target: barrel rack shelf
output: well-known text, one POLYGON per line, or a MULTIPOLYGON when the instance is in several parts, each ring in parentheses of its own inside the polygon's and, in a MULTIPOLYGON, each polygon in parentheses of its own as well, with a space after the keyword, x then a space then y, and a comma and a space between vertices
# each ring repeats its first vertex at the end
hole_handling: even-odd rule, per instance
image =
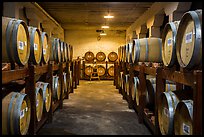
MULTIPOLYGON (((67 73, 68 74, 68 68, 71 67, 72 62, 67 62, 56 64, 49 62, 50 63, 41 66, 39 65, 34 65, 30 64, 26 67, 21 69, 11 70, 2 71, 2 85, 10 84, 10 82, 18 80, 25 79, 25 92, 28 96, 30 98, 31 106, 31 114, 30 123, 27 134, 33 135, 37 134, 37 133, 42 126, 47 122, 52 122, 53 114, 56 109, 59 108, 61 109, 63 106, 63 101, 64 99, 68 99, 69 93, 70 92, 65 92, 64 96, 60 95, 60 100, 54 103, 53 99, 51 97, 51 104, 49 112, 43 112, 42 118, 39 122, 37 121, 36 112, 36 104, 35 100, 36 96, 35 91, 36 75, 40 76, 41 81, 50 83, 49 84, 52 88, 53 73, 55 70, 59 74, 59 78, 61 83, 61 91, 63 87, 62 76, 63 78, 63 71, 67 73)), ((51 94, 53 94, 53 89, 51 88, 51 94)), ((74 87, 70 87, 72 92, 74 87)), ((69 91, 69 87, 67 87, 67 91, 69 91)), ((7 91, 6 93, 2 93, 4 94, 8 94, 7 91)), ((68 75, 67 76, 66 78, 68 79, 68 75)))
MULTIPOLYGON (((97 65, 101 65, 105 64, 105 75, 104 76, 100 76, 100 79, 103 80, 113 80, 114 78, 114 76, 110 76, 108 73, 108 71, 109 65, 110 65, 114 66, 115 62, 106 61, 100 62, 97 61, 96 63, 97 65)), ((86 65, 93 65, 93 62, 83 61, 82 64, 82 69, 81 67, 82 72, 82 76, 81 79, 86 80, 90 80, 90 76, 87 76, 85 73, 85 69, 86 65)))
POLYGON ((159 128, 158 117, 158 99, 161 94, 161 93, 165 91, 165 83, 167 79, 176 83, 176 90, 178 90, 182 89, 183 85, 192 87, 193 91, 193 119, 197 119, 193 121, 193 134, 196 135, 202 135, 202 110, 202 96, 202 71, 200 70, 188 71, 178 70, 173 69, 175 68, 167 68, 162 66, 154 67, 146 66, 144 63, 140 65, 137 65, 121 62, 115 64, 118 69, 115 73, 114 82, 116 87, 123 96, 123 98, 127 100, 128 104, 128 107, 134 109, 135 111, 138 115, 138 119, 139 123, 144 123, 150 130, 154 135, 160 135, 161 133, 159 128), (139 78, 140 83, 139 90, 138 95, 139 93, 139 106, 137 106, 132 99, 131 94, 131 88, 129 88, 129 96, 125 93, 123 89, 119 86, 118 79, 119 74, 120 76, 120 72, 123 72, 123 74, 130 74, 130 78, 129 83, 130 87, 132 86, 133 82, 133 77, 136 76, 139 78), (151 75, 156 77, 156 88, 155 103, 155 107, 154 111, 155 112, 147 111, 148 110, 145 106, 145 102, 140 100, 144 100, 146 96, 144 93, 145 93, 146 81, 146 75, 151 75), (154 121, 153 123, 151 119, 152 115, 154 117, 154 121))

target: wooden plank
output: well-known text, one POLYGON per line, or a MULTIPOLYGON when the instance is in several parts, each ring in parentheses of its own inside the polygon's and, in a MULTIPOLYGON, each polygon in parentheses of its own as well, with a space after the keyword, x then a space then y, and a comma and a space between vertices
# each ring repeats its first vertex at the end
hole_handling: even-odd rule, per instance
POLYGON ((36 66, 35 69, 35 74, 42 74, 48 72, 48 65, 43 65, 45 66, 36 66))
POLYGON ((182 84, 190 86, 194 86, 195 76, 193 73, 186 73, 185 71, 185 73, 177 71, 165 70, 163 68, 162 73, 162 78, 164 79, 173 81, 178 83, 182 83, 182 84))
POLYGON ((140 71, 140 66, 138 65, 134 65, 136 66, 133 66, 135 71, 140 71))
POLYGON ((37 133, 42 127, 48 119, 48 114, 47 113, 43 113, 42 119, 37 123, 36 124, 35 133, 37 133))
POLYGON ((202 72, 198 72, 197 74, 196 72, 196 81, 195 85, 194 90, 195 91, 193 95, 193 135, 202 135, 202 72))
POLYGON ((147 74, 151 75, 156 76, 156 69, 158 68, 150 67, 145 67, 144 72, 147 74))
POLYGON ((11 70, 7 71, 2 71, 2 84, 5 84, 11 82, 11 81, 21 79, 26 77, 30 75, 29 74, 28 68, 24 68, 26 69, 11 70))
POLYGON ((53 64, 53 71, 60 69, 59 68, 59 64, 53 64))

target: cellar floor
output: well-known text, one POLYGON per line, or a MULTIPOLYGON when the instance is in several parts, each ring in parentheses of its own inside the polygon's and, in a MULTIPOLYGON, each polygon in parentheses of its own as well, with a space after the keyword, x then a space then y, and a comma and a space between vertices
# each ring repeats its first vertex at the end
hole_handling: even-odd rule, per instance
POLYGON ((77 89, 74 89, 74 93, 69 93, 69 99, 65 99, 63 102, 63 109, 59 109, 54 112, 53 120, 52 123, 47 123, 39 130, 38 135, 151 135, 150 131, 147 128, 144 124, 139 124, 137 115, 133 109, 129 109, 126 101, 122 99, 122 95, 118 93, 118 91, 113 84, 113 81, 106 81, 108 80, 100 81, 89 81, 81 80, 79 86, 78 84, 77 89))

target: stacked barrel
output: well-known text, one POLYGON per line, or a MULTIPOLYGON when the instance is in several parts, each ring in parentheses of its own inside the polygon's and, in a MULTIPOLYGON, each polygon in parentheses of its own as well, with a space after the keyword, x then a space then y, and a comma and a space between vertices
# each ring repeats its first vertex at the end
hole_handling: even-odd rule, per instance
MULTIPOLYGON (((16 66, 22 67, 26 67, 32 64, 38 66, 47 65, 50 61, 54 61, 55 64, 66 62, 71 62, 73 57, 73 47, 69 44, 63 41, 58 38, 49 37, 46 32, 42 32, 36 27, 31 26, 27 26, 23 20, 14 18, 6 17, 2 17, 2 63, 11 64, 11 70, 15 69, 16 66)), ((13 91, 6 95, 2 99, 2 103, 5 107, 2 108, 2 120, 3 124, 2 133, 6 135, 9 134, 14 134, 27 135, 29 126, 31 114, 31 104, 30 99, 28 95, 24 93, 13 91)), ((60 94, 67 92, 67 86, 69 85, 66 78, 67 73, 63 73, 63 79, 64 83, 63 92, 61 93, 59 78, 58 76, 53 76, 53 87, 48 83, 40 81, 41 75, 35 75, 35 80, 36 82, 34 91, 36 96, 35 101, 35 109, 37 121, 41 121, 43 114, 50 111, 51 103, 51 97, 54 100, 59 100, 60 94), (51 93, 51 88, 53 88, 53 93, 51 93)), ((71 74, 70 76, 70 82, 71 80, 71 74)))
POLYGON ((73 50, 72 46, 66 43, 57 38, 50 38, 46 32, 42 32, 36 27, 31 26, 27 26, 25 22, 23 20, 12 18, 6 17, 2 17, 2 63, 15 63, 20 66, 24 66, 28 63, 33 63, 31 64, 37 65, 41 63, 43 64, 47 64, 49 60, 54 61, 57 63, 62 62, 72 61, 73 55, 73 50))
MULTIPOLYGON (((118 57, 119 63, 122 67, 127 65, 121 65, 126 63, 130 64, 137 65, 141 62, 146 63, 144 62, 160 63, 166 69, 177 68, 175 69, 184 72, 192 72, 195 70, 202 70, 202 10, 196 10, 194 11, 189 11, 183 14, 181 20, 169 22, 165 25, 161 38, 151 37, 147 38, 133 39, 131 42, 119 47, 118 50, 118 57)), ((166 80, 166 85, 165 90, 162 94, 159 99, 160 103, 156 105, 158 105, 158 119, 160 132, 164 135, 193 135, 193 101, 191 97, 186 98, 178 96, 180 91, 177 92, 175 82, 166 80)), ((138 77, 134 76, 132 81, 133 81, 132 87, 129 87, 130 76, 129 71, 123 71, 118 74, 118 84, 120 88, 127 94, 125 95, 131 96, 132 101, 138 106, 140 102, 138 92, 140 85, 140 81, 138 77), (131 94, 128 93, 130 88, 131 94)), ((147 78, 145 84, 146 85, 145 94, 146 97, 143 101, 147 109, 154 111, 155 106, 156 86, 156 78, 147 78)), ((186 90, 183 89, 184 95, 186 90)))
MULTIPOLYGON (((104 64, 106 59, 106 55, 105 53, 101 51, 97 52, 96 57, 92 51, 87 51, 84 56, 84 58, 87 64, 88 62, 89 64, 89 65, 86 65, 85 68, 85 74, 86 76, 90 76, 92 73, 94 68, 93 67, 90 63, 95 63, 99 64, 97 66, 98 75, 101 76, 106 76, 106 73, 109 77, 113 77, 114 75, 114 65, 106 65, 108 66, 107 69, 105 64, 104 64)), ((109 53, 107 57, 108 61, 108 62, 113 63, 117 61, 118 60, 118 56, 116 52, 113 51, 109 53)))

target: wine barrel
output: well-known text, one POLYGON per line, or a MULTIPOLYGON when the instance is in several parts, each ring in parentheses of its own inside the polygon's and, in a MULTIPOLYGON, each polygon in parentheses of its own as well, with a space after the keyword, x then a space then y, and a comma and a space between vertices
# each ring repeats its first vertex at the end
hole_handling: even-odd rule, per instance
POLYGON ((2 62, 4 63, 8 63, 8 62, 12 63, 16 63, 20 66, 22 66, 26 65, 29 59, 30 53, 30 39, 28 30, 27 26, 23 20, 19 20, 14 18, 2 17, 2 62))
POLYGON ((70 61, 72 61, 73 57, 73 47, 74 46, 70 45, 70 61))
POLYGON ((57 76, 53 76, 53 99, 56 100, 60 100, 61 90, 61 85, 59 79, 59 77, 57 76))
POLYGON ((108 75, 112 77, 114 76, 114 66, 110 66, 108 69, 108 75))
POLYGON ((173 135, 173 129, 174 115, 176 107, 179 102, 179 100, 177 96, 171 91, 167 91, 169 92, 163 92, 160 97, 160 103, 158 105, 158 117, 159 127, 162 134, 163 135, 173 135))
POLYGON ((108 60, 111 62, 115 62, 118 58, 118 56, 116 52, 110 52, 108 55, 108 60))
POLYGON ((30 39, 30 53, 29 62, 31 62, 35 65, 39 64, 41 60, 42 56, 42 48, 43 50, 42 44, 40 30, 38 28, 30 26, 28 26, 28 28, 30 39))
POLYGON ((71 92, 71 88, 73 88, 73 84, 72 71, 70 71, 69 80, 69 94, 71 92))
POLYGON ((179 102, 176 108, 174 116, 174 134, 177 135, 193 135, 193 101, 191 100, 183 100, 179 102))
POLYGON ((42 55, 42 62, 45 64, 47 64, 49 60, 50 56, 50 52, 51 48, 49 38, 46 32, 42 32, 41 34, 42 48, 43 48, 42 55))
POLYGON ((63 47, 64 45, 64 62, 67 62, 68 60, 68 46, 66 42, 65 41, 63 47))
POLYGON ((60 39, 56 38, 51 38, 51 42, 52 44, 51 48, 50 59, 51 61, 55 61, 57 63, 61 62, 61 53, 60 42, 61 44, 60 39))
POLYGON ((120 72, 119 79, 119 86, 123 91, 123 72, 120 72))
POLYGON ((67 80, 66 76, 67 78, 67 73, 63 72, 63 78, 64 84, 63 88, 64 86, 63 90, 64 88, 64 93, 68 92, 67 91, 68 86, 67 84, 67 80))
POLYGON ((124 90, 127 95, 129 95, 129 87, 130 89, 129 83, 130 75, 128 74, 126 74, 124 78, 125 85, 124 88, 126 90, 124 90))
POLYGON ((94 53, 90 51, 89 51, 85 53, 85 60, 89 62, 93 62, 94 60, 94 53))
POLYGON ((96 60, 99 62, 105 61, 106 57, 105 53, 103 52, 98 52, 96 55, 96 60))
POLYGON ((172 67, 177 62, 176 51, 176 38, 178 26, 180 21, 173 21, 175 22, 170 22, 165 25, 162 35, 162 60, 164 65, 168 67, 172 67))
POLYGON ((85 69, 85 73, 88 77, 89 76, 91 75, 93 71, 93 67, 89 65, 90 66, 86 66, 85 69))
POLYGON ((35 88, 36 100, 36 113, 37 121, 40 121, 42 119, 43 109, 43 93, 42 89, 36 86, 35 88))
POLYGON ((97 69, 99 77, 100 76, 104 76, 106 72, 106 68, 104 66, 100 65, 96 66, 99 67, 97 69))
POLYGON ((28 98, 27 94, 15 92, 10 92, 9 94, 5 96, 2 100, 2 135, 25 135, 27 134, 30 122, 31 112, 31 106, 29 96, 28 98))
POLYGON ((61 58, 61 62, 64 62, 65 60, 65 56, 64 58, 65 54, 64 47, 64 42, 62 40, 60 43, 61 58))
MULTIPOLYGON (((155 107, 155 101, 156 89, 156 85, 155 81, 152 80, 154 79, 148 79, 146 80, 146 84, 148 95, 148 99, 146 101, 147 104, 146 105, 149 109, 153 111, 155 107)), ((176 85, 174 84, 169 84, 167 83, 165 88, 165 92, 171 91, 175 91, 176 89, 176 85)))
POLYGON ((202 10, 197 10, 195 11, 189 11, 185 13, 182 17, 178 28, 176 40, 176 53, 179 64, 182 68, 191 69, 198 66, 202 66, 202 10))
MULTIPOLYGON (((133 84, 131 88, 131 97, 134 102, 136 101, 136 92, 139 92, 138 91, 138 84, 139 80, 138 77, 133 77, 133 84)), ((137 93, 137 94, 138 94, 139 93, 137 93)))
POLYGON ((124 45, 122 49, 122 62, 126 62, 126 45, 124 45))
POLYGON ((133 44, 131 43, 127 44, 130 45, 128 47, 130 48, 128 48, 127 61, 128 63, 132 63, 132 56, 133 44))
POLYGON ((122 52, 121 47, 121 45, 118 49, 118 59, 120 63, 121 61, 121 56, 122 58, 121 50, 122 52))
POLYGON ((41 88, 43 92, 43 102, 44 106, 43 109, 45 112, 49 112, 51 105, 51 96, 52 98, 51 90, 49 84, 50 83, 42 82, 37 82, 36 85, 36 87, 41 88))
POLYGON ((150 38, 134 39, 133 40, 133 44, 132 59, 133 63, 144 62, 155 62, 159 63, 162 62, 162 57, 161 53, 162 47, 162 40, 160 38, 156 38, 152 37, 150 38))

